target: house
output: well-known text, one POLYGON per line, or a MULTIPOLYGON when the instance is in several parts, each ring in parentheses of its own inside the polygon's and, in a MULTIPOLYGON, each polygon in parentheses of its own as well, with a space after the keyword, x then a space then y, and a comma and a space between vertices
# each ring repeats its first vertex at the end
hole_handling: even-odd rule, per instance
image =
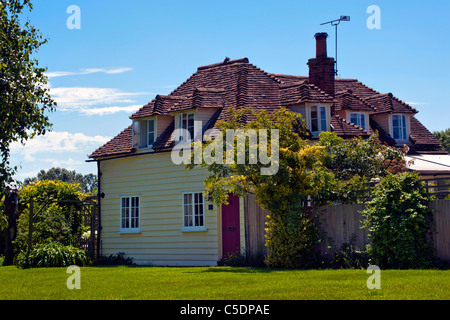
POLYGON ((100 147, 88 157, 98 165, 101 230, 101 254, 106 255, 122 252, 133 258, 136 263, 160 265, 214 265, 226 254, 232 252, 261 252, 261 248, 255 244, 255 237, 260 238, 265 222, 258 215, 251 198, 231 197, 229 205, 218 207, 203 196, 203 182, 209 172, 204 168, 198 168, 188 171, 181 165, 175 165, 171 160, 171 150, 182 136, 178 137, 173 133, 177 129, 185 129, 192 136, 214 128, 218 120, 227 120, 229 106, 245 106, 272 111, 284 106, 295 112, 301 113, 314 140, 323 131, 333 131, 345 138, 359 136, 363 138, 378 130, 380 142, 395 146, 408 145, 411 154, 424 153, 428 154, 439 153, 440 143, 415 117, 416 110, 390 93, 380 93, 354 79, 335 79, 334 59, 327 56, 326 45, 327 33, 316 33, 316 57, 308 60, 309 76, 299 76, 268 73, 250 63, 247 58, 232 60, 226 58, 223 62, 198 67, 197 71, 169 95, 159 95, 130 116, 130 125, 104 145, 100 147))

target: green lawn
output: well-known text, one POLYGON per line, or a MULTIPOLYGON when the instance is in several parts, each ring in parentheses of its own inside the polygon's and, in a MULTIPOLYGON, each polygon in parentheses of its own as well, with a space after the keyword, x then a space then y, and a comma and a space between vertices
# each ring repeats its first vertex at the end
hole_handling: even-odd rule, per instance
POLYGON ((426 270, 381 270, 381 289, 367 289, 366 282, 370 275, 364 270, 280 270, 224 267, 131 267, 121 266, 119 267, 81 267, 81 289, 68 290, 66 283, 69 276, 66 272, 66 268, 45 268, 21 270, 15 267, 0 267, 0 300, 11 299, 154 299, 224 300, 229 299, 237 300, 318 299, 450 299, 450 271, 426 270))

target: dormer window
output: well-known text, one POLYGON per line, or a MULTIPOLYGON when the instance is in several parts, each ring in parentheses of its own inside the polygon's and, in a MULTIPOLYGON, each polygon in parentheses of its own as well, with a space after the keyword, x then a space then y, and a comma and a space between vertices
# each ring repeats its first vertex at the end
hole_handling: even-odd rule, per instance
POLYGON ((182 113, 178 114, 178 129, 184 129, 180 131, 180 135, 179 136, 178 141, 191 141, 194 139, 195 125, 195 115, 194 111, 189 113, 182 113))
POLYGON ((152 147, 156 139, 156 121, 155 119, 151 119, 147 121, 147 145, 148 147, 152 147))
POLYGON ((147 148, 152 148, 154 143, 157 138, 157 122, 156 117, 152 119, 142 120, 137 120, 133 122, 133 146, 140 149, 147 148))
POLYGON ((400 142, 401 141, 405 142, 408 141, 409 134, 408 133, 408 124, 407 117, 404 115, 399 114, 395 114, 391 116, 391 132, 392 136, 395 140, 400 142))
POLYGON ((365 130, 367 130, 367 124, 366 120, 367 120, 366 114, 358 112, 353 112, 351 113, 350 114, 350 122, 356 125, 365 130))
POLYGON ((327 108, 324 106, 311 106, 310 109, 310 130, 313 135, 317 135, 322 131, 328 131, 328 129, 327 108))

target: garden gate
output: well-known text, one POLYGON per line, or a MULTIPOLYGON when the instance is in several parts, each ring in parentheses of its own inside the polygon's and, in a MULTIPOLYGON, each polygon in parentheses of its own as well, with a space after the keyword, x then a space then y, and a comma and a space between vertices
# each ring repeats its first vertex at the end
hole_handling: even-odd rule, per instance
POLYGON ((63 245, 70 245, 87 251, 92 258, 98 258, 99 253, 98 238, 98 212, 97 197, 90 197, 83 200, 56 200, 50 198, 44 201, 30 201, 29 229, 28 240, 28 254, 31 251, 33 242, 32 236, 33 228, 33 223, 36 218, 49 203, 71 204, 77 205, 80 209, 80 213, 82 216, 84 225, 89 230, 78 239, 63 241, 63 245))

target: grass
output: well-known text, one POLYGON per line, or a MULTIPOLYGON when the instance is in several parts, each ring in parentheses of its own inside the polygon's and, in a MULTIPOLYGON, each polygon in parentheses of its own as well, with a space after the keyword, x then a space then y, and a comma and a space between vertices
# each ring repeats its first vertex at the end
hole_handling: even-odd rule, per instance
POLYGON ((0 267, 0 300, 14 299, 23 300, 47 300, 92 299, 115 300, 121 299, 208 300, 307 300, 311 299, 384 300, 424 299, 429 300, 450 299, 450 271, 428 270, 381 270, 381 289, 367 289, 366 282, 369 276, 364 270, 283 270, 225 267, 85 267, 81 268, 81 289, 69 290, 66 285, 69 275, 66 268, 53 268, 21 269, 11 266, 9 267, 0 267))

